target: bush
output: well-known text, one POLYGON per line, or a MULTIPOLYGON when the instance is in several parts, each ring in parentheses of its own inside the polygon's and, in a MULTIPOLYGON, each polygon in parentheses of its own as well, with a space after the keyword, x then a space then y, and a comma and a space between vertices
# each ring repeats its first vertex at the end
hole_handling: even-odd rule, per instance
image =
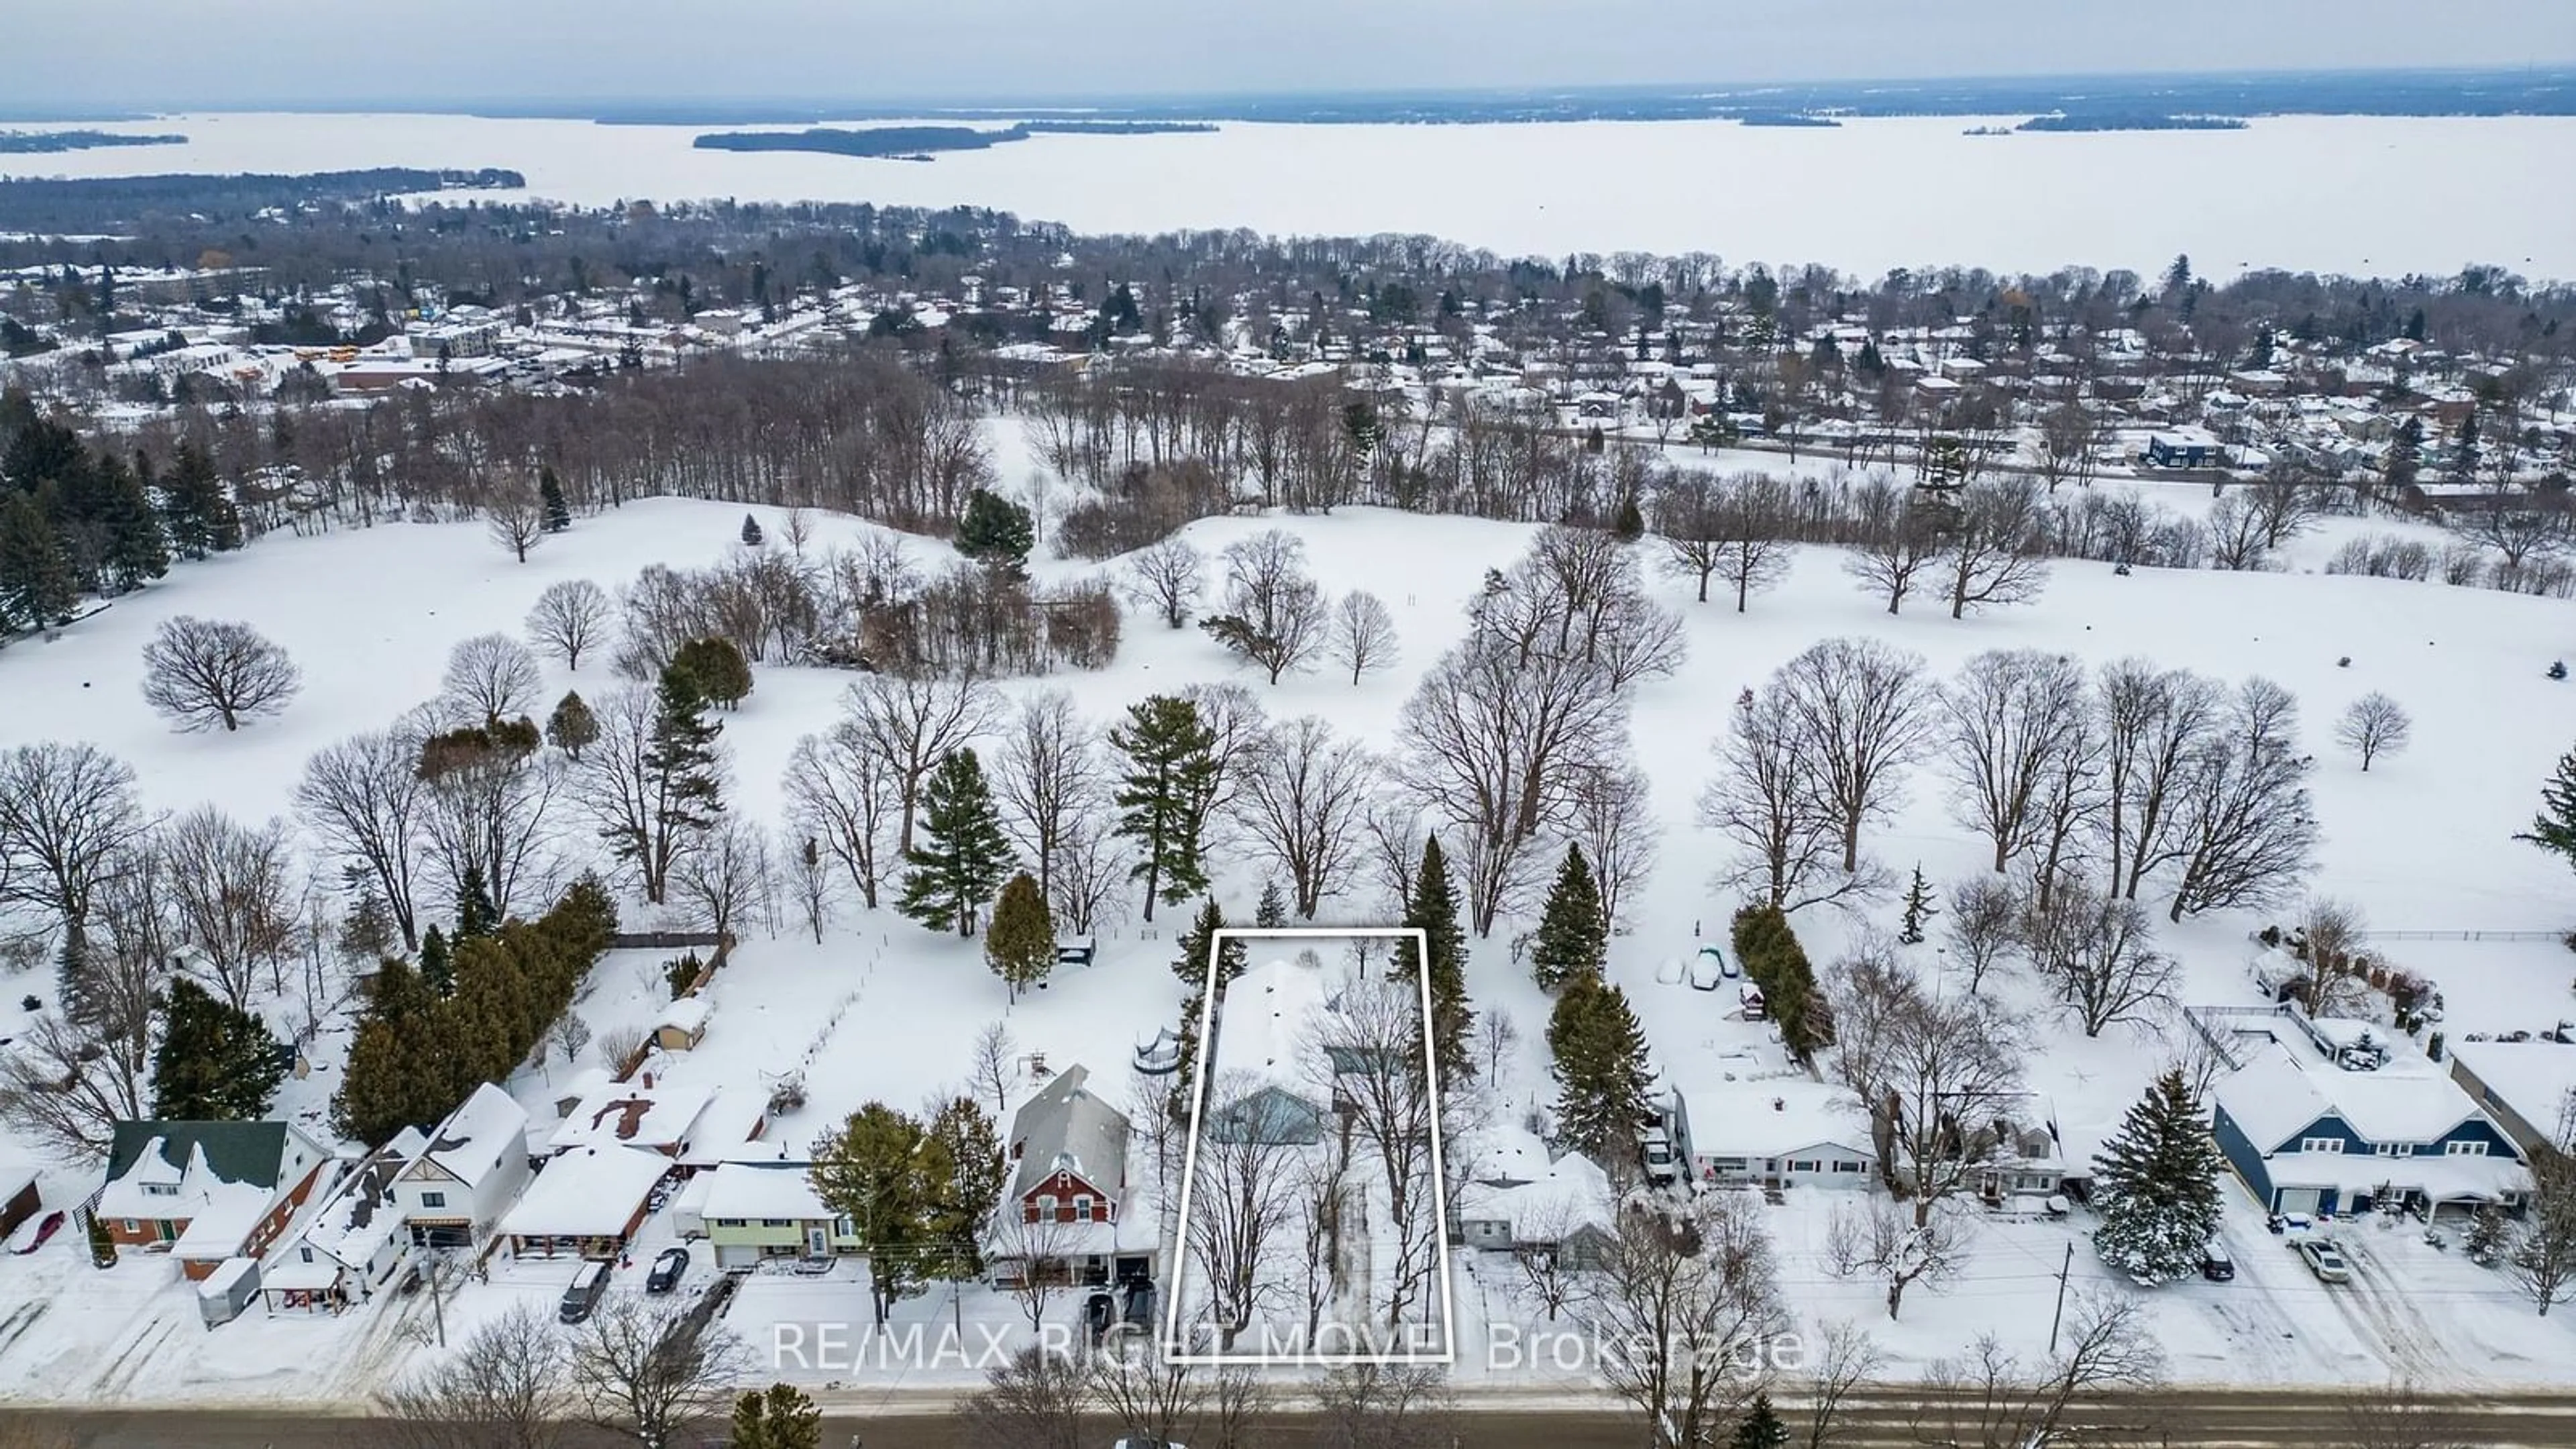
POLYGON ((672 998, 676 1000, 684 997, 703 969, 703 963, 694 950, 664 963, 664 971, 672 998))
POLYGON ((114 1266, 118 1260, 118 1249, 104 1220, 93 1215, 90 1220, 88 1238, 93 1265, 102 1269, 114 1266))

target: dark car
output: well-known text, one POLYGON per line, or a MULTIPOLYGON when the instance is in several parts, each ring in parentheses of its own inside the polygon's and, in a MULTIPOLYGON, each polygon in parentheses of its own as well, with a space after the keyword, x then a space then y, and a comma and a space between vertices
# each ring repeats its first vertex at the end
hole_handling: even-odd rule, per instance
POLYGON ((1091 1293, 1086 1300, 1084 1310, 1084 1324, 1087 1337, 1093 1340, 1103 1337, 1117 1320, 1117 1307, 1113 1296, 1105 1291, 1091 1293))
POLYGON ((590 1261, 582 1265, 565 1291, 559 1306, 559 1320, 565 1324, 577 1324, 586 1320, 602 1298, 608 1285, 610 1265, 607 1261, 590 1261))
POLYGON ((658 1294, 670 1292, 678 1286, 690 1265, 690 1254, 684 1246, 673 1246, 658 1255, 646 1279, 645 1286, 647 1293, 658 1294))
POLYGON ((1156 1295, 1153 1284, 1148 1280, 1132 1279, 1122 1285, 1121 1321, 1127 1326, 1141 1329, 1151 1326, 1156 1295))
POLYGON ((2223 1245, 2214 1240, 2205 1245, 2200 1265, 2200 1271, 2204 1279, 2213 1282, 2229 1282, 2235 1275, 2235 1267, 2231 1257, 2223 1245))

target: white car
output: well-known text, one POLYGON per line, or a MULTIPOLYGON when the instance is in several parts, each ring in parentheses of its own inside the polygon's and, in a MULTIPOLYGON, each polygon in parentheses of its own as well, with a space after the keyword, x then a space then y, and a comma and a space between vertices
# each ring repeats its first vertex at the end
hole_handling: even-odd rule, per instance
POLYGON ((1680 984, 1685 980, 1688 969, 1683 961, 1677 957, 1666 958, 1659 964, 1656 974, 1657 984, 1668 985, 1680 984))
POLYGON ((1738 974, 1726 960, 1718 947, 1712 944, 1702 946, 1690 964, 1689 983, 1694 990, 1714 991, 1728 978, 1738 974))
POLYGON ((2297 1240, 2295 1248, 2315 1276, 2322 1282, 2330 1284, 2347 1283, 2351 1278, 2349 1264, 2332 1242, 2318 1237, 2308 1237, 2297 1240))

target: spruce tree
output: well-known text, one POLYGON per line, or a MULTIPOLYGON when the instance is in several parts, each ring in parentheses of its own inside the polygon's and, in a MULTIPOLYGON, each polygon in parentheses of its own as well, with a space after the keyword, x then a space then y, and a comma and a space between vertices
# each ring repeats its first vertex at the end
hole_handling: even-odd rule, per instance
POLYGON ((2094 1205, 2099 1221, 2093 1241, 2104 1262, 2124 1273, 2157 1281, 2182 1277, 2195 1270, 2219 1219, 2219 1155, 2201 1104, 2176 1069, 2163 1074, 2132 1108, 2095 1158, 2094 1205))
POLYGON ((1606 963, 1607 933, 1600 895, 1590 868, 1579 847, 1569 846, 1545 906, 1531 953, 1534 974, 1541 990, 1558 991, 1576 974, 1601 975, 1606 963))
POLYGON ((747 546, 759 546, 764 541, 764 534, 755 516, 746 512, 739 535, 742 543, 747 546))
POLYGON ((192 443, 183 442, 176 449, 169 475, 163 484, 164 510, 173 543, 181 555, 195 560, 213 552, 237 549, 243 545, 243 530, 235 504, 206 454, 192 443))
POLYGON ((1255 926, 1264 929, 1274 929, 1286 926, 1287 915, 1283 896, 1275 879, 1265 880, 1262 893, 1257 904, 1254 919, 1255 926))
POLYGON ((550 465, 540 466, 539 493, 544 529, 548 532, 561 532, 569 529, 572 521, 568 502, 558 477, 550 465))
POLYGON ((491 934, 500 924, 499 913, 479 865, 468 865, 456 888, 455 899, 455 930, 450 944, 457 944, 491 934))
POLYGON ((418 971, 421 981, 430 990, 441 996, 451 994, 454 984, 453 968, 448 940, 437 925, 432 924, 423 935, 420 946, 418 971))
POLYGON ((780 1381, 764 1391, 746 1391, 736 1399, 728 1442, 731 1449, 820 1449, 822 1441, 821 1411, 802 1390, 780 1381))
POLYGON ((109 587, 117 592, 126 592, 167 574, 170 558, 161 520, 155 512, 140 480, 131 469, 109 458, 101 462, 103 499, 100 522, 108 534, 102 565, 109 587))
POLYGON ((1789 1430, 1776 1412, 1766 1392, 1757 1392, 1750 1404, 1744 1418, 1738 1422, 1728 1442, 1730 1449, 1786 1449, 1791 1441, 1789 1430))
POLYGON ((639 832, 633 823, 603 831, 615 856, 638 866, 648 901, 659 904, 666 898, 669 869, 693 838, 711 828, 723 810, 721 765, 715 749, 723 725, 707 718, 707 705, 693 675, 675 663, 661 671, 650 732, 641 756, 649 804, 639 832))
POLYGON ((925 784, 923 843, 905 855, 908 864, 897 909, 932 930, 954 929, 960 937, 971 936, 979 909, 995 897, 1013 863, 1013 854, 987 781, 973 750, 961 748, 940 759, 925 784))
POLYGON ((165 1034, 155 1054, 153 1115, 164 1120, 255 1121, 263 1117, 285 1070, 277 1055, 278 1044, 259 1018, 209 994, 192 979, 177 976, 170 984, 165 1034))
POLYGON ((971 492, 955 533, 955 545, 960 555, 1003 577, 1016 579, 1024 575, 1026 561, 1035 544, 1033 517, 1027 507, 980 488, 971 492))
POLYGON ((1630 1159, 1638 1133, 1652 1119, 1652 1082, 1646 1066, 1647 1049, 1642 1029, 1620 988, 1587 975, 1576 975, 1558 1000, 1547 1031, 1559 1092, 1557 1111, 1559 1133, 1599 1164, 1611 1168, 1630 1159))
POLYGON ((577 692, 568 690, 549 716, 545 731, 546 741, 577 760, 582 751, 599 738, 600 726, 595 714, 577 692))
POLYGON ((2534 818, 2531 829, 2514 837, 2559 855, 2576 868, 2576 749, 2561 757, 2551 778, 2543 787, 2541 808, 2534 818))
POLYGON ((1900 944, 1912 945, 1921 944, 1925 938, 1925 923, 1939 913, 1931 904, 1929 888, 1919 862, 1914 868, 1904 904, 1899 937, 1900 944))
POLYGON ((32 497, 21 492, 0 503, 0 630, 32 630, 67 621, 77 604, 78 581, 56 531, 32 497))
POLYGON ((1145 883, 1143 919, 1150 923, 1156 903, 1176 904, 1205 891, 1209 882, 1201 855, 1199 803, 1212 787, 1218 771, 1213 731, 1201 721, 1196 705, 1184 696, 1157 695, 1129 708, 1127 724, 1111 729, 1108 741, 1128 758, 1128 768, 1114 799, 1120 813, 1115 833, 1136 843, 1138 858, 1130 876, 1145 883))
MULTIPOLYGON (((1459 905, 1438 839, 1427 835, 1401 925, 1422 930, 1428 950, 1428 978, 1436 1063, 1443 1084, 1461 1084, 1475 1075, 1466 1039, 1475 1017, 1466 992, 1464 934, 1459 922, 1459 905)), ((1412 980, 1420 970, 1409 937, 1400 940, 1392 958, 1391 970, 1398 979, 1412 980)))
POLYGON ((1051 912, 1033 876, 1020 871, 1005 884, 995 904, 985 942, 985 955, 989 968, 1006 982, 1013 1004, 1021 990, 1045 979, 1055 962, 1056 944, 1051 912))
MULTIPOLYGON (((1207 897, 1180 939, 1178 953, 1171 964, 1175 976, 1193 989, 1203 988, 1209 979, 1210 950, 1217 934, 1227 923, 1218 902, 1207 897)), ((1218 990, 1221 998, 1224 985, 1240 977, 1248 966, 1248 949, 1240 937, 1228 937, 1218 967, 1218 990)))
POLYGON ((705 637, 684 642, 674 655, 670 668, 683 672, 699 695, 705 700, 729 710, 737 707, 753 689, 753 675, 740 649, 729 640, 719 637, 705 637))

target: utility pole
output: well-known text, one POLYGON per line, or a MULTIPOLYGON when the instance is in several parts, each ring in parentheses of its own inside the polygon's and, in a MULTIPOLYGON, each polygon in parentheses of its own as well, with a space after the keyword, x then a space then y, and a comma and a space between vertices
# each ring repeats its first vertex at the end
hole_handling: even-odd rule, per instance
POLYGON ((2066 1246, 2059 1279, 2055 1310, 2052 1317, 2052 1328, 2049 1351, 2052 1355, 2056 1352, 2068 1279, 2071 1269, 2073 1247, 2070 1241, 2066 1246))

